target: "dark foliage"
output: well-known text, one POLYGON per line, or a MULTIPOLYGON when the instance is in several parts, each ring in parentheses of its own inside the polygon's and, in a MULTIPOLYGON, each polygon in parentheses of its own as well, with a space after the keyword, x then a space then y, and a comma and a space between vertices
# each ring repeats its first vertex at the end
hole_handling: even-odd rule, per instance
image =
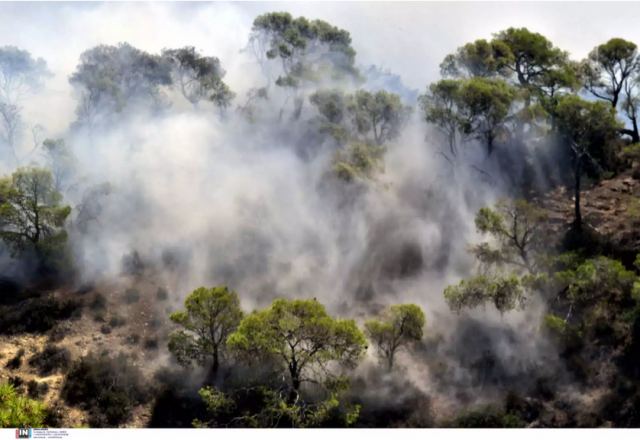
POLYGON ((59 347, 49 343, 42 351, 32 356, 29 360, 29 365, 37 370, 40 376, 47 376, 57 372, 63 372, 67 370, 71 363, 71 355, 68 349, 59 347))
POLYGON ((78 360, 71 368, 66 377, 61 393, 62 398, 69 404, 81 407, 89 413, 89 422, 92 427, 116 427, 128 421, 133 407, 146 402, 150 399, 151 393, 138 367, 126 356, 121 354, 113 358, 103 355, 90 354, 78 360))

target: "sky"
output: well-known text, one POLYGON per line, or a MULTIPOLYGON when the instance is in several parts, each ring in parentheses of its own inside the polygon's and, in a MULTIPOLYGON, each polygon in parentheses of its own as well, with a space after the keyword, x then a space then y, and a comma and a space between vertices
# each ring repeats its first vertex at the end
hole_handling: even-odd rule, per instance
MULTIPOLYGON (((636 25, 640 12, 640 3, 466 2, 249 2, 111 3, 57 2, 39 3, 0 3, 0 45, 15 45, 28 50, 47 61, 54 74, 46 88, 60 116, 58 124, 48 115, 52 131, 61 130, 72 115, 73 104, 68 79, 83 51, 98 44, 114 44, 125 41, 144 50, 159 52, 162 48, 192 45, 208 55, 218 56, 228 73, 226 80, 234 90, 241 90, 251 81, 247 57, 238 56, 246 44, 252 21, 259 14, 271 11, 288 11, 294 15, 323 19, 350 32, 357 55, 357 62, 362 65, 376 64, 400 75, 407 86, 421 91, 439 76, 439 64, 444 56, 467 42, 480 38, 490 38, 492 34, 510 26, 518 27, 525 26, 546 36, 559 47, 570 52, 574 59, 583 58, 593 47, 615 36, 640 42, 640 26, 636 25)), ((34 118, 43 119, 45 110, 34 105, 28 110, 34 118)))

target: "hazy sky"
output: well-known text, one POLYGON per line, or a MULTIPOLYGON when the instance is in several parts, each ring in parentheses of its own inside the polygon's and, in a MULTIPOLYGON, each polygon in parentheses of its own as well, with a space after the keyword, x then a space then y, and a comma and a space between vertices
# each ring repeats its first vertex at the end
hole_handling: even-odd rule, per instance
POLYGON ((319 2, 201 3, 22 3, 0 3, 0 45, 12 44, 22 47, 47 60, 55 75, 48 85, 50 93, 59 95, 60 107, 70 108, 62 103, 68 101, 69 90, 67 79, 83 50, 101 43, 112 44, 125 41, 143 49, 156 52, 166 47, 193 45, 205 53, 219 57, 229 74, 225 80, 236 90, 241 90, 248 80, 246 73, 250 68, 245 58, 237 55, 246 44, 252 21, 260 13, 277 10, 285 10, 297 15, 323 19, 350 31, 360 64, 378 64, 400 75, 409 87, 421 90, 438 76, 438 65, 445 55, 464 43, 477 38, 488 38, 493 33, 510 26, 524 26, 544 34, 560 47, 571 52, 573 58, 582 58, 594 46, 616 35, 640 43, 640 27, 637 22, 640 12, 640 3, 615 4, 611 3, 485 2, 361 2, 341 3, 319 2))

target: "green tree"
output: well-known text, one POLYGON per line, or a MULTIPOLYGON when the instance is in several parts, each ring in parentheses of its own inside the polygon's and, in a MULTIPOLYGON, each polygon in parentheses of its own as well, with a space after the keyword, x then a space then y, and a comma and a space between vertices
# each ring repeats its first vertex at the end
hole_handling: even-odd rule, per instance
POLYGON ((388 370, 392 370, 396 353, 401 349, 421 340, 423 336, 423 331, 426 321, 424 313, 420 307, 414 304, 398 304, 390 306, 386 309, 380 318, 370 320, 365 323, 365 330, 368 337, 374 344, 379 354, 386 362, 388 370))
POLYGON ((617 139, 617 135, 620 125, 615 116, 614 110, 602 102, 591 102, 574 95, 568 95, 561 98, 556 110, 558 127, 573 156, 575 226, 579 230, 582 226, 582 219, 580 207, 580 195, 581 179, 584 169, 585 162, 593 166, 602 168, 607 162, 611 153, 613 142, 617 139))
POLYGON ((41 256, 66 241, 66 233, 63 227, 66 219, 70 213, 71 208, 62 204, 62 195, 56 191, 51 173, 47 169, 33 168, 20 168, 14 172, 10 178, 0 179, 0 238, 12 248, 15 253, 31 248, 41 256))
POLYGON ((243 319, 238 328, 228 339, 228 345, 239 352, 247 355, 254 359, 271 358, 287 373, 290 391, 288 401, 291 405, 298 400, 302 383, 309 382, 325 386, 334 381, 329 364, 337 364, 353 369, 364 352, 366 344, 364 336, 353 320, 332 318, 326 311, 324 306, 315 300, 297 300, 275 299, 269 308, 254 312, 243 319))
POLYGON ((445 300, 452 311, 459 312, 466 308, 470 309, 485 305, 488 302, 492 303, 501 314, 519 307, 523 307, 526 300, 525 291, 521 279, 512 273, 511 275, 478 275, 462 281, 458 284, 449 286, 445 289, 444 294, 445 300))
POLYGON ((250 45, 259 61, 279 60, 282 74, 276 80, 277 85, 285 87, 298 87, 302 81, 318 82, 326 74, 325 78, 339 79, 345 77, 358 77, 357 71, 354 66, 355 58, 355 51, 351 46, 351 38, 348 32, 321 20, 309 20, 304 17, 293 18, 288 12, 274 12, 261 15, 254 20, 250 40, 250 45))
POLYGON ((479 140, 486 145, 488 156, 493 152, 496 140, 508 136, 507 124, 510 115, 510 111, 516 96, 516 91, 504 81, 499 79, 473 78, 463 82, 459 92, 459 103, 461 131, 468 137, 479 140))
POLYGON ((180 49, 166 49, 162 51, 162 58, 170 64, 174 83, 179 89, 185 98, 195 106, 200 101, 204 99, 210 101, 220 108, 225 108, 229 106, 234 94, 223 80, 225 73, 218 58, 201 55, 194 47, 188 46, 180 49))
POLYGON ((450 153, 453 157, 457 156, 457 137, 461 125, 459 104, 460 106, 460 90, 462 85, 462 81, 451 79, 445 79, 429 85, 427 92, 419 97, 419 104, 423 112, 424 118, 427 122, 436 125, 446 138, 449 146, 450 153))
POLYGON ((532 274, 537 271, 540 256, 544 248, 545 239, 544 222, 546 218, 545 212, 524 200, 500 200, 494 208, 484 207, 479 210, 475 218, 475 224, 478 231, 491 236, 495 246, 486 241, 472 247, 472 251, 479 261, 488 265, 495 264, 503 265, 505 264, 522 268, 532 274))
POLYGON ((626 83, 634 73, 638 66, 638 58, 637 47, 635 43, 619 38, 614 38, 594 48, 583 63, 583 72, 585 84, 585 88, 595 96, 610 103, 612 108, 616 108, 621 94, 626 83))
POLYGON ((44 427, 47 413, 46 407, 43 403, 19 395, 13 386, 7 383, 2 383, 0 386, 0 428, 31 427, 44 427))
POLYGON ((521 87, 526 88, 532 87, 537 89, 544 82, 547 75, 565 64, 567 60, 567 53, 557 48, 543 35, 530 31, 526 28, 509 28, 496 34, 495 40, 504 44, 509 50, 509 55, 504 57, 500 60, 502 65, 514 75, 521 87))
POLYGON ((348 109, 358 133, 369 136, 378 146, 398 136, 400 127, 405 120, 409 110, 403 105, 398 95, 382 90, 374 93, 364 90, 358 90, 351 98, 348 105, 348 109))
POLYGON ((353 142, 336 152, 333 158, 333 170, 337 177, 347 182, 352 182, 358 179, 371 179, 375 174, 384 171, 383 157, 385 150, 382 146, 372 145, 365 142, 353 142))
POLYGON ((509 47, 502 42, 497 40, 488 41, 484 39, 480 39, 473 42, 468 43, 461 47, 453 54, 448 54, 440 65, 441 74, 446 77, 452 77, 456 78, 465 77, 490 77, 498 75, 506 75, 508 72, 505 65, 513 56, 509 47))
MULTIPOLYGON (((300 117, 305 98, 303 90, 327 80, 336 81, 360 81, 360 75, 355 66, 355 51, 352 47, 350 33, 321 20, 309 20, 304 17, 293 18, 288 12, 273 12, 259 15, 253 23, 249 46, 262 68, 263 72, 267 77, 267 89, 272 81, 272 77, 276 74, 275 85, 288 90, 286 103, 293 97, 293 108, 292 119, 296 120, 300 117)), ((284 111, 284 106, 279 114, 281 119, 284 111)))
POLYGON ((212 363, 211 372, 214 377, 217 373, 221 357, 225 354, 228 335, 235 331, 244 314, 240 308, 238 295, 224 286, 208 288, 201 287, 193 291, 184 301, 185 310, 175 312, 170 315, 170 319, 182 328, 170 334, 168 348, 181 364, 188 365, 195 361, 202 365, 210 359, 212 363))
POLYGON ((640 142, 640 135, 638 131, 638 93, 636 89, 637 85, 640 59, 638 55, 637 47, 635 43, 619 38, 613 38, 598 46, 591 51, 582 65, 582 72, 585 88, 594 96, 611 104, 612 108, 617 109, 618 103, 622 103, 622 109, 632 125, 632 129, 621 129, 622 133, 631 136, 633 143, 640 142))
POLYGON ((81 54, 79 63, 75 71, 70 77, 69 81, 78 91, 80 95, 80 101, 77 108, 77 114, 80 121, 92 124, 102 116, 122 112, 132 101, 139 100, 156 105, 160 103, 161 92, 160 87, 172 85, 171 66, 159 56, 153 55, 136 48, 126 43, 121 43, 116 46, 100 45, 86 51, 81 54))

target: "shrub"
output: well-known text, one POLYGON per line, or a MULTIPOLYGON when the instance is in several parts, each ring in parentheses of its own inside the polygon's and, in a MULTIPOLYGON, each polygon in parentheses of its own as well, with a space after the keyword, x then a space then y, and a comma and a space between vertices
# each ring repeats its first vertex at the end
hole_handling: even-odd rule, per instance
POLYGON ((9 360, 6 364, 6 368, 14 370, 20 368, 22 364, 22 359, 25 353, 25 349, 21 348, 12 359, 9 360))
POLYGON ((126 320, 122 317, 118 315, 114 315, 110 318, 109 323, 109 325, 114 328, 119 327, 125 324, 126 320))
POLYGON ((103 355, 90 354, 78 360, 71 368, 62 387, 61 396, 69 405, 76 405, 89 412, 89 424, 94 427, 115 427, 129 420, 131 410, 134 406, 144 403, 149 399, 150 395, 139 368, 134 365, 129 358, 122 354, 114 358, 103 355))
POLYGON ((13 385, 4 383, 0 385, 0 428, 18 427, 22 426, 41 427, 45 425, 46 408, 43 403, 19 395, 13 385))
POLYGON ((100 328, 101 333, 106 335, 111 333, 112 332, 112 328, 108 325, 107 324, 103 324, 100 328))
POLYGON ((159 287, 157 291, 156 296, 159 301, 164 301, 168 299, 169 295, 169 294, 166 288, 162 287, 159 287))
POLYGON ((63 372, 67 370, 71 362, 71 355, 68 349, 57 347, 52 344, 48 344, 41 352, 34 355, 29 359, 29 365, 37 370, 41 376, 47 376, 59 371, 63 372))
POLYGON ((30 380, 27 384, 27 392, 30 398, 38 398, 42 397, 48 393, 49 389, 49 384, 46 382, 39 382, 35 380, 30 380))
POLYGON ((70 319, 79 308, 79 303, 73 300, 59 301, 51 295, 41 297, 28 299, 19 303, 8 306, 0 306, 0 334, 37 333, 43 333, 51 329, 58 321, 70 319))
POLYGON ((125 303, 128 304, 132 304, 137 303, 140 299, 140 293, 135 289, 127 289, 123 297, 125 303))
POLYGON ((106 309, 107 303, 105 296, 100 293, 97 293, 94 297, 92 301, 90 302, 89 307, 93 312, 103 311, 106 309))

